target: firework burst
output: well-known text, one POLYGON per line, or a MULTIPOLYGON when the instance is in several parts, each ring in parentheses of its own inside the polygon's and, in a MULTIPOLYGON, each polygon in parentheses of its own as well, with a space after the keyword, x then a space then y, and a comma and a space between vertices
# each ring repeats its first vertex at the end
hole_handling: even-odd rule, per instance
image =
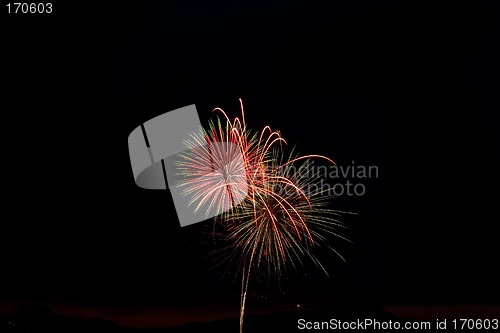
POLYGON ((336 218, 341 212, 328 208, 331 195, 326 191, 318 191, 318 177, 312 171, 311 158, 319 158, 335 164, 331 159, 320 155, 298 156, 292 153, 285 155, 283 146, 287 144, 278 131, 272 131, 268 125, 260 132, 251 133, 247 128, 243 106, 240 98, 242 117, 231 120, 220 107, 213 110, 222 113, 222 119, 209 123, 208 129, 192 135, 192 140, 185 143, 189 150, 181 155, 177 163, 178 171, 185 176, 177 185, 183 188, 183 195, 190 197, 195 210, 207 204, 209 210, 214 210, 219 214, 214 220, 214 229, 229 245, 217 251, 219 263, 228 263, 236 266, 237 272, 241 272, 242 286, 240 308, 240 332, 242 332, 247 290, 251 272, 280 278, 287 266, 295 267, 302 264, 306 257, 327 273, 312 251, 313 246, 327 247, 342 259, 341 255, 326 242, 328 235, 347 240, 337 232, 346 226, 336 218))
POLYGON ((183 179, 176 185, 182 189, 181 195, 189 197, 189 205, 193 207, 195 213, 203 209, 206 216, 216 216, 222 214, 229 217, 236 206, 245 199, 248 191, 245 169, 245 161, 234 136, 234 132, 229 130, 229 126, 222 127, 220 120, 216 124, 210 121, 208 130, 201 129, 199 133, 191 134, 191 139, 185 143, 188 150, 181 154, 181 159, 175 163, 179 174, 183 179))

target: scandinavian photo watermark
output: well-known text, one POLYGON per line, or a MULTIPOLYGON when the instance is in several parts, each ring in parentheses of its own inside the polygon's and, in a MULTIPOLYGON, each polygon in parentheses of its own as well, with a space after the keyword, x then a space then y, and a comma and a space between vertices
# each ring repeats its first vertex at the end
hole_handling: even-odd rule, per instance
POLYGON ((316 179, 311 183, 306 183, 301 186, 307 195, 312 196, 325 195, 338 197, 343 196, 355 196, 359 197, 365 195, 367 191, 368 182, 379 178, 379 167, 376 165, 365 165, 356 163, 353 159, 350 164, 344 165, 316 165, 315 160, 309 160, 299 166, 291 165, 286 168, 283 173, 295 175, 298 179, 316 179))

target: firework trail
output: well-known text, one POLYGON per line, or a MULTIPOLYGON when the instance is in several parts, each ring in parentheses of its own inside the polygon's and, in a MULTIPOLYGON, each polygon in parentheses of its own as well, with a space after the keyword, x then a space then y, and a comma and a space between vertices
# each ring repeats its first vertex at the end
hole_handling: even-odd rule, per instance
POLYGON ((209 209, 221 214, 214 219, 214 233, 217 225, 218 235, 230 244, 216 252, 219 262, 235 266, 242 276, 242 286, 240 304, 240 333, 242 332, 247 290, 251 272, 279 278, 288 266, 302 265, 306 257, 327 273, 312 252, 313 246, 327 247, 344 260, 341 255, 325 241, 329 235, 348 241, 337 232, 346 226, 336 218, 342 213, 327 207, 332 196, 326 191, 319 191, 318 176, 313 173, 310 159, 319 158, 335 164, 331 159, 320 155, 297 156, 293 152, 286 156, 283 147, 286 143, 278 131, 272 131, 268 125, 262 131, 253 133, 247 129, 243 105, 240 99, 242 117, 232 121, 221 108, 213 109, 222 113, 222 119, 209 123, 208 129, 192 135, 186 145, 190 150, 180 155, 180 160, 176 163, 179 173, 185 177, 178 185, 183 188, 183 195, 190 196, 195 209, 208 202, 209 209))

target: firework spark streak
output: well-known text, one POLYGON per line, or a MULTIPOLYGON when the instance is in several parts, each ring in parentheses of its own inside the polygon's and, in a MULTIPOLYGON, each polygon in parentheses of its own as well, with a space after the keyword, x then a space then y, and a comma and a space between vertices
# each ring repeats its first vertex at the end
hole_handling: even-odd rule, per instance
POLYGON ((260 132, 251 133, 247 128, 243 104, 240 98, 241 118, 232 119, 220 108, 213 109, 223 115, 214 122, 210 122, 208 128, 192 135, 190 140, 185 143, 189 150, 181 154, 176 164, 178 171, 184 178, 176 185, 183 189, 182 194, 190 197, 190 203, 196 211, 201 207, 219 214, 214 220, 214 234, 226 241, 229 245, 217 251, 218 261, 234 265, 242 277, 242 285, 240 305, 240 332, 242 332, 247 291, 251 272, 279 278, 288 266, 295 268, 307 258, 327 273, 312 251, 313 246, 327 247, 344 260, 336 250, 327 243, 327 236, 333 236, 348 241, 337 232, 346 226, 337 219, 342 212, 327 208, 331 197, 328 192, 316 191, 312 192, 310 188, 318 188, 318 177, 311 173, 311 158, 318 158, 336 164, 330 159, 320 155, 297 156, 293 152, 286 156, 283 148, 286 143, 279 131, 273 131, 268 125, 260 132))

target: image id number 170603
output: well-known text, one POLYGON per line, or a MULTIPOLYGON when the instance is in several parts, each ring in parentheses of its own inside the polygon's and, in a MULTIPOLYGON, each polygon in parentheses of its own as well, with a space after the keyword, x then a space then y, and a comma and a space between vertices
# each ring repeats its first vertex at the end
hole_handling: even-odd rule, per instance
POLYGON ((7 3, 8 14, 51 14, 53 11, 52 3, 7 3))

